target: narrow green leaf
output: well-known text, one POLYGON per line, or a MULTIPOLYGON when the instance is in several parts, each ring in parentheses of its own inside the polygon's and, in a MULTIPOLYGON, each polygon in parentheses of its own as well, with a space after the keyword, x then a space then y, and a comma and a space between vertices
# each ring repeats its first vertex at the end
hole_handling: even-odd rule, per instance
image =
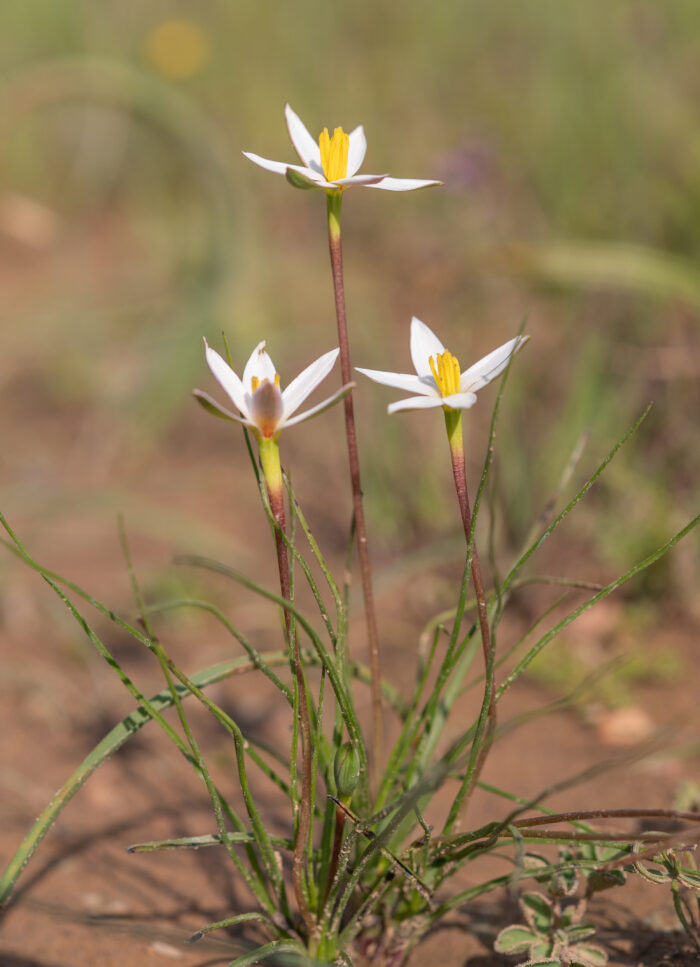
POLYGON ((198 942, 205 935, 218 929, 222 929, 228 927, 251 921, 263 923, 274 930, 278 929, 269 917, 263 914, 256 912, 249 912, 230 917, 223 920, 211 923, 202 928, 189 937, 185 942, 191 944, 198 942))
POLYGON ((613 592, 650 566, 662 557, 684 537, 692 531, 700 521, 700 513, 684 527, 645 559, 632 567, 617 579, 609 584, 573 611, 558 623, 533 646, 499 687, 496 698, 498 702, 504 693, 520 675, 542 649, 565 628, 591 607, 608 596, 613 592))
MULTIPOLYGON (((140 705, 104 736, 57 792, 32 826, 0 877, 0 906, 7 901, 18 878, 39 844, 67 804, 94 771, 152 719, 144 708, 140 705)), ((242 656, 234 660, 218 664, 193 675, 193 680, 202 689, 221 680, 250 664, 249 658, 242 656)), ((172 706, 173 699, 167 688, 148 700, 157 711, 162 711, 172 706)), ((176 688, 181 698, 186 698, 191 693, 180 684, 176 688)))
MULTIPOLYGON (((226 833, 224 840, 219 834, 212 834, 148 842, 135 844, 126 848, 127 853, 140 853, 173 849, 197 849, 205 847, 242 844, 255 844, 255 838, 252 833, 242 832, 226 833)), ((291 840, 279 837, 270 836, 270 840, 273 846, 281 849, 292 850, 294 845, 291 840)))
POLYGON ((283 941, 277 941, 264 945, 253 950, 247 954, 237 958, 229 963, 226 967, 248 967, 248 965, 259 963, 276 955, 289 953, 296 954, 301 958, 300 963, 308 963, 308 958, 305 950, 299 943, 285 940, 283 941))

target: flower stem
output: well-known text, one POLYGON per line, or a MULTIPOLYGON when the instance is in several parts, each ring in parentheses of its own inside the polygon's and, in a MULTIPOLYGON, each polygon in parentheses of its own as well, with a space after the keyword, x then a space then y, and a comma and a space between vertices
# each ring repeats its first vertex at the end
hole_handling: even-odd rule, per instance
POLYGON ((490 660, 492 645, 491 631, 488 616, 487 604, 479 558, 475 541, 472 536, 472 523, 466 476, 463 431, 462 410, 444 408, 444 415, 451 455, 454 480, 459 504, 467 547, 471 544, 472 552, 471 574, 475 593, 485 667, 486 683, 485 688, 489 690, 491 695, 488 711, 488 722, 479 762, 474 774, 474 783, 478 777, 493 731, 496 725, 496 708, 493 683, 493 664, 490 660))
POLYGON ((341 807, 336 804, 335 811, 335 824, 333 844, 324 901, 327 900, 333 883, 338 872, 340 853, 342 848, 346 815, 341 807))
MULTIPOLYGON (((349 393, 344 400, 345 423, 355 524, 365 612, 365 618, 370 657, 372 703, 373 715, 373 761, 375 776, 379 774, 382 751, 382 703, 380 671, 379 644, 361 486, 353 394, 349 393)), ((347 325, 344 288, 341 233, 341 219, 342 191, 327 192, 327 204, 329 235, 329 248, 333 279, 342 382, 346 384, 351 381, 352 373, 347 325)))
MULTIPOLYGON (((305 855, 310 836, 312 783, 312 755, 311 732, 307 693, 297 634, 290 610, 284 609, 284 618, 288 644, 292 652, 294 674, 297 684, 299 708, 299 728, 301 740, 301 792, 292 869, 292 879, 295 896, 299 910, 310 937, 315 934, 316 922, 307 902, 304 887, 305 855)), ((276 524, 275 533, 281 596, 290 602, 290 573, 288 552, 283 537, 286 533, 286 521, 282 472, 277 438, 261 438, 259 442, 260 458, 272 513, 276 524)))

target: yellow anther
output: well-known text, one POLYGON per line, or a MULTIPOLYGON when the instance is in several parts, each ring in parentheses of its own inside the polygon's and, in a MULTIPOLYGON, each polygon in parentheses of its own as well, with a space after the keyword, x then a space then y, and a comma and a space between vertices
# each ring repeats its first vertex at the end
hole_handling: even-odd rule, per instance
POLYGON ((460 392, 460 369, 458 359, 446 350, 444 353, 429 357, 430 368, 438 388, 443 398, 460 392))
MULTIPOLYGON (((263 379, 261 384, 260 379, 256 376, 251 377, 251 389, 253 394, 257 391, 260 386, 265 384, 270 381, 267 379, 263 379)), ((280 382, 280 377, 278 373, 275 373, 274 380, 275 385, 279 390, 280 382)))
POLYGON ((327 180, 333 182, 347 177, 348 154, 349 148, 349 136, 339 127, 334 129, 333 137, 329 136, 328 129, 324 128, 319 137, 319 144, 322 168, 327 180))

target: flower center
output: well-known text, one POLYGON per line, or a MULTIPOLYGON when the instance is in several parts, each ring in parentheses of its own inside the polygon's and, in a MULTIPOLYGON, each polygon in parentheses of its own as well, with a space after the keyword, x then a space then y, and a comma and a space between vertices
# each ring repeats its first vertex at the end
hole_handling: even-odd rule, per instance
POLYGON ((449 396, 460 392, 460 368, 458 359, 449 352, 445 352, 429 358, 430 369, 440 392, 443 397, 449 396))
POLYGON ((319 137, 319 144, 322 168, 328 182, 334 182, 347 177, 348 152, 349 148, 349 136, 343 131, 342 127, 336 127, 333 136, 329 136, 328 129, 324 128, 319 137))
MULTIPOLYGON (((259 387, 269 382, 269 379, 263 379, 261 384, 259 377, 253 376, 251 379, 251 390, 254 395, 259 387)), ((276 373, 274 378, 274 382, 275 386, 279 389, 280 383, 280 378, 278 373, 276 373)))
POLYGON ((250 405, 250 417, 257 427, 263 438, 271 438, 275 436, 283 414, 283 405, 282 398, 279 388, 279 375, 275 374, 274 383, 267 379, 262 380, 255 376, 251 378, 252 399, 250 405))

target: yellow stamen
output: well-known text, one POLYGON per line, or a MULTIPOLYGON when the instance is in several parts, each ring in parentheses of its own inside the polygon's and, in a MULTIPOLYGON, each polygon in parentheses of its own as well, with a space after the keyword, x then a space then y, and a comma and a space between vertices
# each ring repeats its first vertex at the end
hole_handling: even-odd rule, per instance
MULTIPOLYGON (((262 379, 262 384, 259 378, 254 375, 251 379, 251 388, 253 395, 257 390, 261 386, 270 381, 266 379, 262 379)), ((276 387, 279 388, 280 384, 280 377, 278 373, 275 373, 274 382, 276 387)))
POLYGON ((347 177, 347 173, 349 142, 349 136, 343 131, 342 127, 336 127, 333 136, 329 136, 328 129, 324 128, 319 137, 319 144, 322 168, 328 182, 334 182, 347 177))
POLYGON ((449 396, 460 392, 460 369, 458 359, 449 352, 445 352, 429 358, 430 369, 440 392, 443 397, 449 396))

